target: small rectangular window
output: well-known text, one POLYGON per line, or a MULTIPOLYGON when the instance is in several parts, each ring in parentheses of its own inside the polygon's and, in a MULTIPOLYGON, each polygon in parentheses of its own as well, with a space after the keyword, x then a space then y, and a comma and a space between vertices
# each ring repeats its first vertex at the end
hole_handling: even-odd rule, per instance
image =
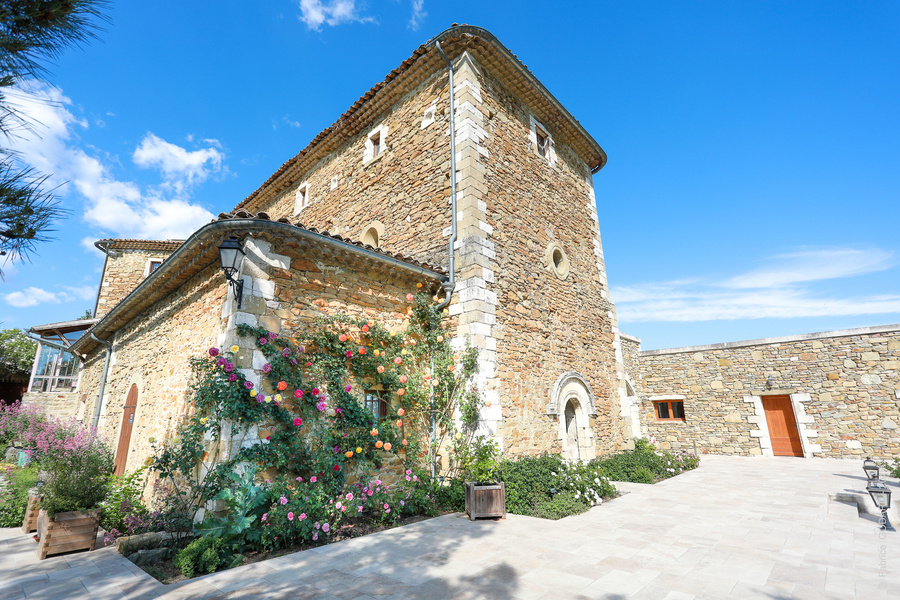
POLYGON ((538 127, 536 129, 536 133, 537 145, 538 153, 545 158, 549 158, 549 152, 550 144, 549 135, 544 131, 538 127))
POLYGON ((684 421, 686 420, 684 410, 683 401, 655 401, 654 406, 657 420, 684 421))
POLYGON ((304 183, 296 191, 295 197, 294 216, 298 215, 309 203, 309 193, 308 184, 304 183))
POLYGON ((381 142, 380 133, 375 133, 370 139, 372 143, 372 153, 373 157, 378 156, 381 151, 381 142))
POLYGON ((153 273, 162 263, 162 261, 160 260, 151 260, 150 262, 149 269, 149 273, 153 273))
POLYGON ((377 391, 370 391, 366 393, 365 402, 366 408, 370 410, 378 421, 386 419, 388 410, 387 403, 382 394, 377 391))

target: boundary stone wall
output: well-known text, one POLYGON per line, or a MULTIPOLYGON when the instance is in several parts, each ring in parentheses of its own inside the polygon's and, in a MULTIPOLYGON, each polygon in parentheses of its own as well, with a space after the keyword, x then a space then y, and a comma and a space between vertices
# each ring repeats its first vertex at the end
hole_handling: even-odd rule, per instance
POLYGON ((806 456, 889 458, 900 454, 900 325, 882 326, 685 348, 645 351, 628 361, 632 375, 637 375, 645 437, 653 436, 661 449, 695 450, 704 453, 756 455, 771 454, 771 443, 767 448, 768 428, 760 399, 768 395, 790 395, 806 456), (686 421, 658 421, 654 413, 653 398, 683 399, 686 421))

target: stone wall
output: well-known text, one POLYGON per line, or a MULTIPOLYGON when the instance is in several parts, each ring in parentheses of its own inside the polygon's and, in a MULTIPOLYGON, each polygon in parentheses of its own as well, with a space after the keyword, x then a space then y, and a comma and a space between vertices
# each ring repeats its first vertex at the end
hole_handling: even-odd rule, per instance
POLYGON ((168 251, 128 249, 119 249, 112 252, 106 257, 94 317, 101 317, 107 313, 142 281, 149 273, 149 260, 164 260, 172 253, 168 251))
MULTIPOLYGON (((152 305, 120 328, 112 338, 113 348, 99 419, 98 430, 116 449, 121 431, 123 409, 129 389, 136 383, 138 390, 138 399, 126 468, 130 471, 140 466, 150 453, 150 438, 165 441, 188 411, 186 396, 191 379, 190 358, 201 355, 217 342, 226 325, 221 311, 227 289, 218 264, 210 264, 164 299, 152 305)), ((85 419, 88 424, 93 420, 106 351, 104 346, 98 346, 89 353, 83 369, 78 392, 88 394, 85 419)))
POLYGON ((83 421, 85 410, 85 403, 82 398, 82 394, 71 392, 49 393, 28 392, 23 395, 22 406, 29 407, 36 407, 49 415, 63 419, 72 419, 83 421))
POLYGON ((834 457, 894 457, 900 448, 900 325, 876 327, 640 353, 631 373, 640 372, 639 391, 646 436, 654 436, 659 447, 712 453, 753 455, 771 454, 767 424, 760 400, 769 395, 790 395, 806 455, 834 457), (653 399, 683 399, 686 416, 685 422, 656 420, 653 399))
POLYGON ((446 72, 433 76, 397 101, 391 110, 375 118, 373 125, 343 144, 341 148, 310 167, 272 201, 261 205, 252 204, 246 208, 252 211, 265 211, 274 219, 283 218, 355 240, 363 240, 367 231, 373 227, 378 233, 378 246, 438 266, 448 266, 447 234, 441 231, 450 224, 449 140, 448 135, 449 109, 446 72), (372 159, 366 160, 366 143, 370 134, 378 128, 383 151, 372 159), (294 212, 297 191, 304 186, 310 202, 299 214, 294 212))

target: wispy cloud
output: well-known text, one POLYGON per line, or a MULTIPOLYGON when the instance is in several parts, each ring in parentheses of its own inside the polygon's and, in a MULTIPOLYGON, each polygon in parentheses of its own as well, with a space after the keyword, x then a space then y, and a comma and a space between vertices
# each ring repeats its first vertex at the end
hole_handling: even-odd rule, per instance
POLYGON ((834 249, 806 250, 772 257, 768 262, 774 263, 772 266, 742 274, 722 283, 724 287, 740 289, 778 287, 797 283, 846 277, 885 270, 895 265, 893 253, 875 249, 871 250, 847 249, 838 248, 834 249))
POLYGON ((611 289, 611 296, 617 307, 620 322, 689 322, 765 318, 783 318, 845 316, 893 313, 900 312, 900 295, 894 294, 836 296, 819 293, 811 287, 810 282, 839 279, 890 269, 896 264, 892 253, 876 249, 865 250, 840 248, 801 251, 770 257, 767 268, 757 269, 720 281, 690 279, 645 283, 611 289))
POLYGON ((291 128, 300 128, 302 124, 298 121, 291 119, 288 115, 284 115, 279 119, 273 119, 272 124, 273 130, 277 131, 281 126, 287 126, 291 128))
POLYGON ((78 146, 78 133, 89 126, 87 121, 76 117, 69 109, 72 103, 58 88, 33 82, 17 93, 15 99, 20 111, 36 124, 33 131, 26 131, 10 141, 11 148, 18 152, 19 160, 43 173, 53 173, 50 184, 59 186, 59 194, 66 195, 76 190, 85 200, 83 218, 89 224, 102 230, 96 235, 142 238, 184 238, 214 216, 208 211, 190 200, 191 188, 211 175, 223 171, 224 154, 212 147, 189 150, 168 142, 151 133, 147 134, 134 151, 133 159, 139 166, 158 169, 163 180, 157 186, 141 186, 131 181, 121 181, 114 176, 110 159, 95 149, 89 148, 90 152, 78 146))
POLYGON ((300 0, 299 5, 301 13, 298 18, 311 29, 319 30, 323 23, 332 26, 354 22, 375 22, 374 17, 360 15, 354 0, 300 0))
POLYGON ((421 23, 427 15, 424 9, 424 0, 412 0, 411 5, 412 11, 410 19, 408 23, 408 28, 417 31, 421 23))

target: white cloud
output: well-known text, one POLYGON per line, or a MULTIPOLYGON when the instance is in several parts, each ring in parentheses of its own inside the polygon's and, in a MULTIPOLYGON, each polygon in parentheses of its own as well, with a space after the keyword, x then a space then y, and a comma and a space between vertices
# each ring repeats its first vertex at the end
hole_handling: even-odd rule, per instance
POLYGON ((896 313, 900 312, 900 295, 892 294, 841 296, 820 293, 810 287, 811 282, 838 279, 889 269, 894 265, 893 254, 876 249, 866 250, 835 248, 810 251, 806 250, 772 257, 769 262, 773 263, 770 268, 754 270, 722 281, 705 281, 697 278, 654 283, 649 283, 613 288, 610 294, 617 307, 620 322, 690 322, 745 319, 844 316, 896 313))
POLYGON ((358 22, 375 22, 374 17, 363 17, 358 14, 355 0, 307 0, 300 0, 299 5, 301 13, 298 18, 306 24, 308 28, 318 30, 323 23, 333 27, 343 23, 358 22))
POLYGON ((49 302, 56 303, 62 302, 57 295, 39 288, 33 287, 28 287, 23 290, 10 293, 4 296, 5 300, 9 305, 20 308, 30 307, 49 302))
POLYGON ((96 237, 161 238, 184 238, 213 217, 212 213, 189 201, 190 187, 223 170, 224 154, 212 147, 192 151, 170 143, 151 133, 146 135, 134 152, 134 162, 140 166, 159 168, 164 179, 161 185, 144 189, 136 183, 118 180, 101 159, 77 146, 77 131, 89 127, 85 120, 76 118, 68 108, 72 103, 58 88, 34 82, 14 95, 20 111, 36 123, 34 131, 22 133, 10 142, 12 149, 18 152, 20 161, 42 173, 52 173, 49 184, 59 186, 59 193, 63 195, 76 191, 85 198, 84 221, 101 229, 96 237))
POLYGON ((427 12, 424 11, 424 0, 412 0, 411 4, 412 6, 412 13, 408 24, 408 28, 414 30, 418 30, 419 26, 424 18, 427 17, 427 12))
POLYGON ((133 153, 133 162, 143 168, 156 167, 162 172, 167 184, 180 193, 188 187, 203 181, 213 172, 220 170, 225 155, 213 148, 208 148, 190 151, 162 139, 152 133, 148 132, 133 153))
POLYGON ((274 131, 277 131, 281 125, 286 125, 292 128, 300 128, 302 124, 298 121, 291 119, 288 115, 284 115, 281 119, 272 119, 272 126, 274 131))

